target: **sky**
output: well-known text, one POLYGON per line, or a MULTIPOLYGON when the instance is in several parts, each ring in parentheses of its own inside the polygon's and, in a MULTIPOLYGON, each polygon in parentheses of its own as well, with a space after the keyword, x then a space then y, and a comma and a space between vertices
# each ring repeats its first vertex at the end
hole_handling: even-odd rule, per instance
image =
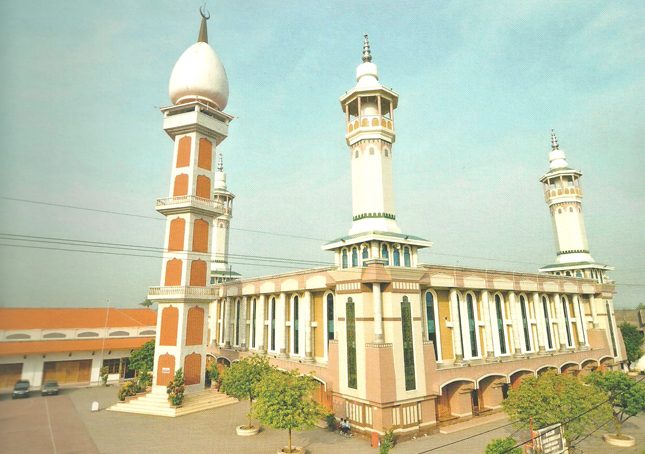
MULTIPOLYGON (((645 135, 645 4, 641 1, 524 1, 370 2, 344 0, 317 2, 287 1, 207 2, 209 41, 226 68, 231 92, 225 112, 233 116, 228 138, 220 146, 229 189, 236 195, 230 234, 231 269, 249 278, 333 263, 333 253, 321 251, 320 245, 348 233, 352 220, 350 164, 339 97, 355 86, 355 69, 361 62, 363 32, 368 34, 381 83, 399 93, 393 163, 396 217, 402 231, 434 242, 433 247, 420 252, 420 262, 532 273, 556 260, 553 230, 539 179, 549 168, 550 134, 553 127, 571 168, 582 170, 583 211, 591 254, 597 262, 616 267, 609 277, 616 280, 615 307, 628 308, 645 301, 645 160, 643 150, 645 135)), ((170 1, 0 1, 0 138, 0 307, 103 307, 135 307, 146 298, 148 287, 159 285, 165 221, 154 209, 156 198, 168 197, 173 144, 162 128, 160 107, 169 106, 168 81, 177 58, 196 41, 200 23, 199 3, 170 1)))

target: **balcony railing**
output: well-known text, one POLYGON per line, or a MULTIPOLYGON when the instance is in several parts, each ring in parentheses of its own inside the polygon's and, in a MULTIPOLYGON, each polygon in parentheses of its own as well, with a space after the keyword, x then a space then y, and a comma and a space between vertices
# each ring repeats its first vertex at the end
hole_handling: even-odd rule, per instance
POLYGON ((219 289, 214 287, 179 286, 161 286, 157 287, 149 287, 149 298, 154 299, 216 299, 219 295, 219 289))
POLYGON ((186 195, 180 196, 160 199, 157 199, 156 207, 157 211, 163 212, 164 211, 171 211, 175 209, 182 208, 189 206, 213 213, 226 214, 228 210, 224 203, 217 201, 192 195, 186 195))

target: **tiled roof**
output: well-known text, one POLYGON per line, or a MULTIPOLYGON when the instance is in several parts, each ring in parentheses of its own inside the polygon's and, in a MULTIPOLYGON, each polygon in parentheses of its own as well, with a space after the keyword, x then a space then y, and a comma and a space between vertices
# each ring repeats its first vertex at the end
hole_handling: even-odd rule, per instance
MULTIPOLYGON (((93 328, 102 328, 106 326, 106 308, 58 308, 54 309, 46 308, 0 308, 0 330, 62 329, 93 328)), ((110 308, 107 325, 109 328, 126 327, 156 326, 157 312, 150 309, 124 309, 110 308)))
POLYGON ((28 342, 8 342, 0 343, 0 356, 22 355, 35 354, 58 353, 66 353, 94 351, 100 352, 102 348, 107 351, 111 350, 130 349, 135 349, 140 347, 145 343, 155 338, 153 337, 141 337, 137 338, 105 339, 105 344, 103 347, 103 339, 79 340, 42 341, 28 342))

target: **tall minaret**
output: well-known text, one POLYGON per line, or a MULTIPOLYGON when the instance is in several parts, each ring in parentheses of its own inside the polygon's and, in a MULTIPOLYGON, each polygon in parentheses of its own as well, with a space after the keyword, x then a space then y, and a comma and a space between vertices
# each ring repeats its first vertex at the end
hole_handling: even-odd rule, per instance
POLYGON ((581 171, 570 169, 566 160, 564 151, 560 150, 555 134, 552 129, 551 140, 550 171, 541 177, 546 201, 550 210, 556 242, 557 259, 555 264, 544 267, 539 271, 547 272, 553 274, 592 278, 602 282, 606 279, 605 271, 613 269, 605 265, 597 264, 590 254, 585 229, 582 211, 582 191, 580 183, 581 171))
POLYGON ((353 221, 348 237, 340 238, 324 246, 322 250, 335 250, 337 264, 342 268, 363 266, 371 259, 382 259, 386 266, 417 266, 417 249, 430 246, 430 242, 417 237, 403 234, 397 225, 395 216, 392 163, 393 159, 393 146, 396 136, 394 128, 394 112, 398 103, 398 94, 380 84, 377 66, 373 63, 368 37, 364 35, 362 62, 356 69, 356 86, 341 96, 340 101, 346 120, 345 136, 351 164, 353 221))
POLYGON ((225 209, 224 213, 215 220, 213 228, 213 254, 211 266, 211 285, 230 280, 233 276, 240 277, 239 273, 233 273, 228 263, 229 229, 232 216, 232 210, 234 194, 227 190, 226 179, 226 175, 223 170, 223 157, 220 153, 216 174, 215 172, 214 200, 222 204, 225 209))
POLYGON ((209 304, 215 297, 214 288, 208 287, 209 263, 211 259, 211 228, 215 219, 225 214, 226 206, 213 199, 215 174, 213 166, 215 149, 227 136, 229 123, 233 118, 222 112, 228 102, 228 80, 220 59, 208 43, 206 21, 209 17, 202 12, 202 21, 198 41, 184 52, 175 65, 170 78, 169 93, 172 106, 161 109, 164 116, 164 129, 174 142, 169 198, 157 200, 157 210, 167 218, 161 279, 161 287, 150 287, 149 298, 159 304, 153 380, 153 392, 165 395, 165 387, 179 368, 183 368, 187 392, 203 390, 204 382, 208 310, 209 304))

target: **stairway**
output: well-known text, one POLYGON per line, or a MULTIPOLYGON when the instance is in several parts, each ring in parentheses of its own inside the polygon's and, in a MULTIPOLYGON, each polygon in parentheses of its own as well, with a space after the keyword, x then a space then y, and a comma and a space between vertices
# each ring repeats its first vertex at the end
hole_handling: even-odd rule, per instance
POLYGON ((167 394, 148 393, 128 402, 120 402, 108 408, 109 411, 113 411, 171 417, 175 417, 232 404, 238 402, 238 400, 227 395, 207 388, 206 390, 192 393, 185 394, 183 405, 177 408, 171 406, 167 399, 167 394))

